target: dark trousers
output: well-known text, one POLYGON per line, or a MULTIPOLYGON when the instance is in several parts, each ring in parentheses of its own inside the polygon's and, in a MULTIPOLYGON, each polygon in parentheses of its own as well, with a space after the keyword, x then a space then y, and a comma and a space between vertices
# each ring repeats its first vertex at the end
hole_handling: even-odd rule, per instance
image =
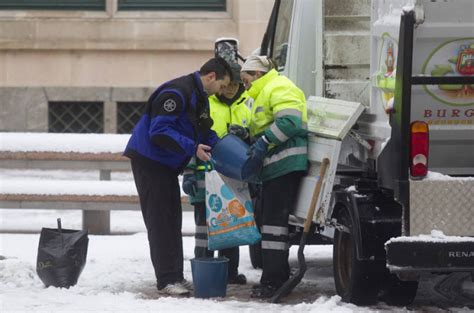
MULTIPOLYGON (((203 257, 213 257, 215 251, 208 250, 207 239, 208 241, 207 232, 206 215, 206 211, 205 202, 199 202, 194 204, 194 214, 196 227, 196 231, 195 236, 196 242, 194 252, 196 258, 203 257)), ((228 268, 228 277, 234 277, 238 275, 239 257, 239 247, 232 247, 234 248, 223 249, 218 252, 219 257, 225 257, 229 259, 228 268)))
POLYGON ((157 287, 160 289, 171 283, 177 282, 183 280, 183 252, 181 226, 182 226, 182 211, 180 194, 180 190, 177 173, 171 169, 157 163, 145 162, 141 160, 132 159, 131 162, 133 174, 139 197, 142 213, 147 231, 151 258, 157 281, 157 287))
POLYGON ((299 186, 302 176, 302 172, 293 172, 264 182, 263 181, 261 198, 262 214, 262 226, 261 230, 262 234, 262 268, 261 284, 271 285, 279 287, 289 278, 290 270, 288 261, 289 253, 288 221, 289 215, 295 203, 299 186))

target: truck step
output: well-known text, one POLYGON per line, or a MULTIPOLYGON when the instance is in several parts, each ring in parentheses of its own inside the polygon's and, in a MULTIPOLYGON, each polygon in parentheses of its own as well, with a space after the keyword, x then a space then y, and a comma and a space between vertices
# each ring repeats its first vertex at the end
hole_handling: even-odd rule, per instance
POLYGON ((443 272, 474 272, 474 238, 468 237, 450 237, 448 236, 443 239, 432 239, 432 241, 418 237, 400 237, 390 240, 384 245, 387 253, 387 266, 391 272, 416 271, 443 272))

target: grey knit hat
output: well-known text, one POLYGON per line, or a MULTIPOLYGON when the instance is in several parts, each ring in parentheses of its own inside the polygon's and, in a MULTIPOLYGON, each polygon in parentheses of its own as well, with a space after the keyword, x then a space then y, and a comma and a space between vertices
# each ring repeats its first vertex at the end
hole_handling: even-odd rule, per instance
POLYGON ((251 55, 247 57, 247 58, 241 69, 242 72, 251 71, 269 72, 273 67, 271 62, 268 58, 267 56, 251 55))

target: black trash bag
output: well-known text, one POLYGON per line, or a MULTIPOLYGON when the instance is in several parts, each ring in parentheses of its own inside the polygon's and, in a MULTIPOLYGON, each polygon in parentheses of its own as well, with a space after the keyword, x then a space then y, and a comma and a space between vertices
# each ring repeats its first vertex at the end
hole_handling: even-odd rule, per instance
POLYGON ((61 220, 58 218, 58 229, 42 228, 39 243, 36 270, 40 278, 46 287, 52 286, 59 287, 64 287, 68 288, 75 285, 86 263, 88 244, 88 234, 87 230, 83 231, 64 229, 61 228, 61 220))

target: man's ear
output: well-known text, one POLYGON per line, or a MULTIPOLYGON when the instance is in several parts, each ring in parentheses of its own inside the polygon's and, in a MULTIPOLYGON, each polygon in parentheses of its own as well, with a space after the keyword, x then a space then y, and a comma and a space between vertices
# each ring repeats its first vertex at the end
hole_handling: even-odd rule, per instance
POLYGON ((215 72, 211 72, 207 74, 206 77, 208 80, 210 82, 214 80, 216 80, 216 74, 215 72))

